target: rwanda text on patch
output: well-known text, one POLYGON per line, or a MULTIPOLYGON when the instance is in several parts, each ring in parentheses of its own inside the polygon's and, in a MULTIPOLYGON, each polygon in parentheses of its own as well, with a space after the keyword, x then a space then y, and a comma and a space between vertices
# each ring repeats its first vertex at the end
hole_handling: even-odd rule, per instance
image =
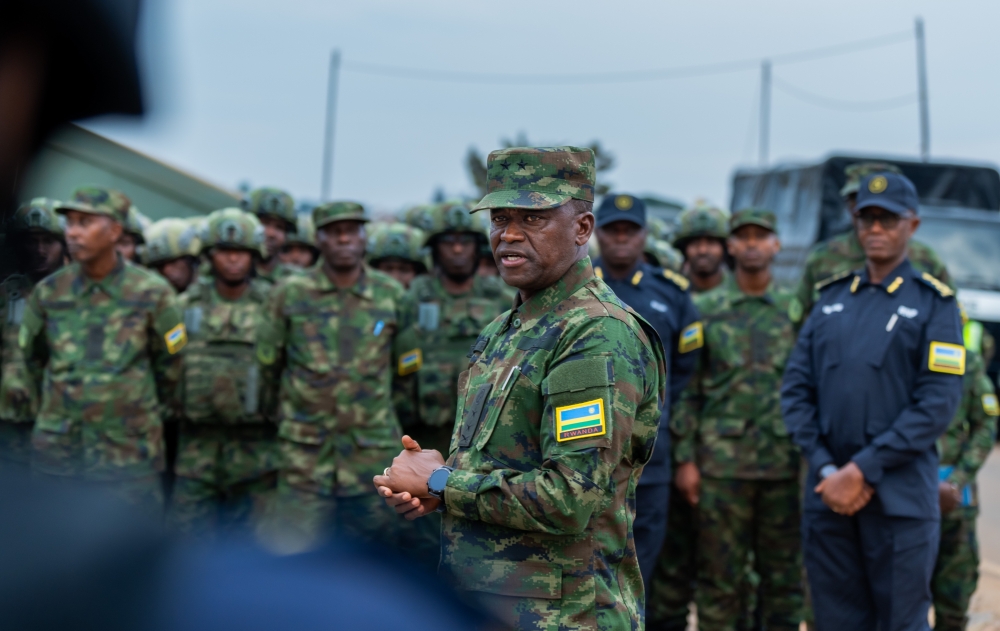
POLYGON ((555 408, 556 430, 556 437, 558 442, 603 435, 606 433, 606 425, 603 398, 572 405, 555 408))

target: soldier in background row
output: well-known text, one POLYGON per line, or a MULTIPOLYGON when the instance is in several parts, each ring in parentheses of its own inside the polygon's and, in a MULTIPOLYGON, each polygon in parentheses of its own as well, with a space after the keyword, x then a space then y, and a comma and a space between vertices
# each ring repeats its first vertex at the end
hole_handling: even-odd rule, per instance
POLYGON ((684 272, 692 284, 691 291, 695 294, 709 290, 721 284, 728 274, 725 244, 728 234, 728 215, 720 209, 700 203, 680 213, 678 217, 679 226, 673 237, 673 246, 684 255, 684 272))
POLYGON ((288 234, 296 230, 297 217, 293 197, 283 190, 264 187, 252 191, 246 204, 247 210, 258 217, 265 230, 265 256, 255 264, 255 272, 258 277, 273 284, 290 274, 291 270, 282 264, 278 256, 287 241, 288 234))
POLYGON ((31 434, 39 402, 38 384, 31 378, 18 344, 18 336, 28 296, 39 281, 61 268, 67 258, 61 217, 54 212, 56 201, 37 197, 19 208, 8 225, 10 230, 8 240, 17 251, 15 259, 20 265, 18 272, 5 279, 0 285, 0 468, 9 467, 28 468, 31 455, 31 434))
POLYGON ((141 263, 141 252, 145 243, 144 232, 150 222, 128 198, 123 196, 124 200, 128 205, 125 224, 122 235, 116 245, 118 252, 129 262, 136 264, 141 263))
POLYGON ((371 266, 395 279, 408 289, 410 285, 417 276, 427 273, 427 257, 424 252, 423 246, 426 240, 426 234, 418 228, 399 222, 372 225, 368 235, 368 241, 366 255, 371 266))
POLYGON ((145 232, 145 243, 142 255, 143 264, 163 276, 179 294, 184 291, 195 281, 199 257, 201 250, 201 235, 197 228, 188 220, 176 218, 168 218, 153 222, 145 232))
POLYGON ((276 484, 278 454, 275 428, 266 415, 269 401, 261 398, 262 385, 259 367, 254 360, 255 333, 271 285, 252 276, 253 266, 264 254, 263 228, 254 216, 236 207, 212 212, 207 218, 204 246, 211 272, 197 281, 179 299, 190 341, 185 352, 181 418, 175 484, 171 501, 170 522, 183 531, 202 534, 245 529, 264 513, 264 506, 276 484))
POLYGON ((177 411, 177 387, 181 371, 181 352, 188 339, 171 286, 156 273, 133 265, 116 252, 116 244, 123 230, 128 206, 120 204, 121 195, 105 189, 85 188, 76 191, 71 201, 57 205, 56 211, 66 215, 66 242, 74 263, 41 281, 29 297, 19 335, 19 345, 42 397, 33 435, 33 471, 52 476, 78 478, 108 485, 117 493, 153 513, 160 513, 163 500, 159 475, 164 469, 162 410, 177 411))
POLYGON ((300 270, 312 267, 316 262, 319 256, 319 252, 316 246, 316 231, 310 215, 304 214, 299 214, 296 219, 296 230, 287 234, 285 243, 278 254, 279 261, 285 266, 300 270))

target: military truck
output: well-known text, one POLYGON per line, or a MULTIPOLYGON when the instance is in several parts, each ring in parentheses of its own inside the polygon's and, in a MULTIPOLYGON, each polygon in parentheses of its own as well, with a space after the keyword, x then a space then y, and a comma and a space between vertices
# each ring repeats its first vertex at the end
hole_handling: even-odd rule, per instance
MULTIPOLYGON (((783 249, 775 263, 775 275, 779 282, 790 286, 799 282, 808 250, 815 244, 851 229, 850 218, 838 193, 845 182, 844 169, 849 164, 866 161, 888 162, 898 166, 915 185, 920 199, 922 224, 915 237, 934 249, 947 266, 958 289, 958 295, 970 317, 980 321, 1000 342, 1000 174, 993 165, 911 161, 877 156, 835 155, 813 164, 786 164, 767 169, 739 169, 733 175, 731 209, 735 210, 751 206, 763 206, 776 212, 783 249)), ((1000 368, 1000 357, 995 357, 989 369, 995 377, 1000 368)))

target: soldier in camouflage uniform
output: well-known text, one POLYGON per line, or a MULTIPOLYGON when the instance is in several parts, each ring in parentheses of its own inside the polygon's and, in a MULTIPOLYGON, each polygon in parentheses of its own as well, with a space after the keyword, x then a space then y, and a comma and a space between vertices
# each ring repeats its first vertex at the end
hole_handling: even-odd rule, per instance
POLYGON ((273 284, 293 273, 293 269, 281 263, 278 255, 286 243, 290 233, 294 233, 297 228, 297 218, 293 197, 282 189, 264 187, 252 191, 246 204, 246 209, 257 216, 265 230, 265 256, 255 264, 256 277, 273 284))
POLYGON ((401 422, 409 435, 426 448, 447 452, 454 424, 458 392, 458 377, 468 364, 468 352, 483 329, 499 315, 510 308, 515 292, 496 277, 483 277, 476 275, 484 226, 482 215, 470 214, 471 206, 460 202, 447 202, 425 208, 422 222, 434 263, 434 272, 414 279, 407 294, 408 319, 412 324, 401 332, 396 342, 399 365, 396 370, 406 386, 396 400, 401 422))
POLYGON ((682 253, 685 259, 684 270, 692 285, 691 292, 695 294, 709 290, 721 284, 727 275, 725 242, 728 236, 728 216, 722 209, 699 203, 679 214, 678 220, 679 226, 673 238, 673 247, 682 253))
POLYGON ((967 364, 963 382, 963 398, 954 418, 943 436, 937 440, 937 450, 940 455, 939 492, 942 516, 939 549, 931 584, 935 614, 935 631, 963 631, 969 621, 966 615, 970 599, 977 586, 979 558, 976 525, 978 513, 978 496, 975 477, 995 444, 997 424, 998 404, 993 384, 985 372, 985 363, 978 349, 969 347, 967 351, 967 364))
POLYGON ((706 631, 734 629, 744 614, 742 601, 745 588, 744 562, 752 550, 761 581, 760 603, 765 628, 798 630, 802 609, 799 455, 786 430, 780 410, 779 394, 783 368, 795 342, 794 327, 788 313, 793 296, 774 287, 769 268, 779 246, 773 212, 749 208, 733 215, 727 249, 735 259, 736 272, 719 287, 695 298, 704 326, 704 344, 698 370, 678 404, 672 422, 678 468, 695 468, 695 482, 686 489, 679 480, 678 487, 698 509, 698 559, 696 600, 700 630, 706 631))
MULTIPOLYGON (((799 327, 809 314, 819 294, 818 286, 863 267, 865 262, 865 255, 857 236, 856 230, 852 229, 813 246, 808 253, 802 278, 796 291, 796 303, 793 307, 793 314, 799 327)), ((865 162, 850 165, 845 168, 846 182, 840 192, 845 204, 845 209, 853 216, 860 181, 869 175, 879 172, 902 173, 895 165, 878 162, 865 162)), ((915 269, 927 272, 954 290, 951 278, 944 264, 932 249, 916 240, 910 239, 908 257, 915 269)))
POLYGON ((32 469, 37 473, 109 483, 116 492, 151 511, 162 510, 162 491, 158 474, 164 469, 162 410, 177 408, 176 393, 181 371, 181 352, 188 338, 170 284, 153 272, 126 262, 114 249, 122 231, 128 206, 119 205, 112 190, 85 187, 75 192, 72 201, 55 208, 66 216, 66 242, 75 262, 41 281, 28 299, 18 341, 34 380, 45 383, 34 432, 32 469))
POLYGON ((151 223, 149 219, 133 204, 122 193, 122 197, 128 204, 127 217, 122 236, 117 243, 117 250, 126 260, 135 264, 141 264, 141 252, 145 242, 144 233, 151 223))
POLYGON ((681 272, 684 264, 684 255, 671 245, 674 233, 673 226, 663 219, 651 216, 648 220, 648 233, 644 253, 646 262, 652 265, 677 272, 681 272))
POLYGON ((396 280, 364 265, 365 228, 368 218, 363 206, 352 202, 331 202, 313 209, 321 264, 285 279, 274 288, 266 306, 257 337, 257 356, 266 382, 280 384, 278 419, 283 462, 279 475, 277 504, 268 527, 281 546, 308 547, 333 531, 357 537, 399 542, 415 529, 401 522, 371 494, 370 481, 397 450, 402 433, 392 405, 392 381, 396 365, 392 350, 397 332, 405 325, 402 312, 403 288, 396 280))
POLYGON ((375 481, 386 500, 411 519, 439 508, 444 509, 441 570, 460 588, 475 593, 506 625, 519 630, 641 629, 643 624, 643 588, 631 533, 637 480, 654 447, 660 402, 666 400, 664 357, 655 331, 618 300, 594 272, 585 248, 593 227, 594 155, 589 149, 561 148, 512 148, 492 152, 488 158, 489 192, 476 208, 491 211, 491 242, 505 282, 520 289, 513 309, 490 323, 472 349, 471 366, 460 378, 459 408, 447 467, 438 451, 423 451, 414 440, 375 481))
POLYGON ((244 528, 263 513, 264 502, 275 486, 278 460, 275 426, 266 418, 259 367, 254 360, 255 330, 271 285, 252 276, 253 264, 264 253, 263 228, 254 216, 236 207, 212 212, 208 217, 204 246, 211 266, 211 277, 200 279, 179 298, 189 337, 185 358, 181 417, 175 486, 171 500, 170 521, 182 531, 203 533, 244 528))
POLYGON ((395 222, 374 225, 369 232, 367 250, 367 260, 372 267, 387 274, 395 279, 408 289, 415 278, 427 272, 427 257, 423 246, 427 239, 424 231, 411 225, 395 222))
POLYGON ((145 243, 142 254, 143 265, 154 270, 166 279, 178 293, 184 292, 195 279, 198 259, 201 252, 201 233, 188 219, 168 218, 152 223, 145 232, 145 243))
POLYGON ((54 211, 55 200, 37 198, 18 208, 10 223, 9 239, 19 250, 15 258, 22 266, 21 273, 12 275, 0 283, 0 469, 7 467, 25 468, 30 464, 31 450, 31 434, 34 420, 38 410, 39 392, 28 371, 18 345, 18 335, 27 299, 35 283, 62 267, 65 256, 64 236, 60 218, 54 211))
POLYGON ((286 266, 300 270, 312 267, 318 259, 319 251, 316 245, 316 231, 310 215, 300 213, 297 217, 296 230, 286 235, 286 241, 279 254, 280 263, 286 266))

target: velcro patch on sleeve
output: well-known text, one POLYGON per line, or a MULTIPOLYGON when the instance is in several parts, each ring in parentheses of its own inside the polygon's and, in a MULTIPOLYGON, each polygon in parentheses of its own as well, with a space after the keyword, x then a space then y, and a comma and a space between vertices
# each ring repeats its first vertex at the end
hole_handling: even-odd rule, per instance
POLYGON ((164 334, 164 338, 168 353, 172 355, 180 351, 187 343, 187 336, 186 329, 183 323, 179 323, 164 334))
POLYGON ((401 355, 398 360, 398 375, 403 376, 419 371, 422 366, 422 350, 418 348, 407 352, 401 355))
POLYGON ((998 405, 998 397, 994 394, 983 394, 981 398, 983 408, 986 414, 992 416, 996 416, 1000 415, 1000 405, 998 405))
POLYGON ((965 366, 966 352, 964 347, 960 345, 936 341, 930 343, 928 366, 929 370, 936 372, 958 375, 964 375, 965 371, 965 366))
POLYGON ((556 434, 556 442, 562 442, 604 435, 607 431, 603 398, 555 408, 556 434))
POLYGON ((699 321, 690 325, 681 331, 679 338, 678 349, 679 353, 684 353, 699 349, 704 345, 704 337, 703 324, 699 321))

